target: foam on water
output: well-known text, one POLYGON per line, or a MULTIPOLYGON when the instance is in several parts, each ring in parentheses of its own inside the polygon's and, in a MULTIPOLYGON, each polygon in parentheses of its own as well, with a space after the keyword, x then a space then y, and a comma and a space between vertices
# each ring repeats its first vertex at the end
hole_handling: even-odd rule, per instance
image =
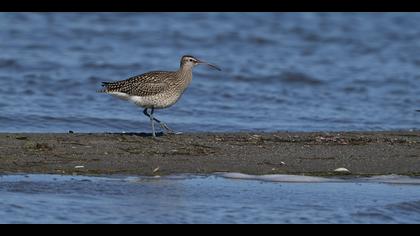
POLYGON ((419 185, 420 183, 420 178, 418 177, 412 177, 400 175, 382 175, 378 176, 375 176, 367 178, 362 178, 359 180, 364 181, 376 183, 396 184, 410 184, 419 185))
MULTIPOLYGON (((420 184, 420 177, 413 177, 402 175, 381 175, 369 177, 345 177, 341 176, 333 177, 322 177, 302 175, 281 174, 259 175, 254 175, 230 172, 227 173, 223 172, 215 173, 214 176, 230 179, 245 180, 253 180, 269 182, 290 183, 330 183, 334 182, 343 183, 356 183, 354 182, 363 183, 374 183, 397 184, 411 184, 416 185, 420 184)), ((197 175, 182 174, 178 175, 162 176, 126 176, 91 176, 69 175, 41 174, 21 174, 17 175, 0 175, 0 181, 7 182, 40 182, 61 181, 113 181, 134 183, 139 182, 153 180, 182 180, 197 177, 197 175)))
POLYGON ((299 175, 280 175, 276 174, 268 175, 251 175, 239 173, 221 173, 217 175, 226 178, 235 179, 250 180, 267 181, 272 182, 295 183, 328 183, 332 182, 349 183, 356 183, 354 182, 363 183, 361 182, 370 183, 375 183, 398 184, 409 184, 420 185, 420 178, 416 177, 412 177, 400 175, 384 175, 362 178, 352 178, 322 177, 318 177, 299 175))
POLYGON ((296 183, 312 183, 341 182, 344 180, 333 178, 313 177, 313 176, 291 175, 280 175, 276 174, 270 175, 251 175, 239 173, 222 173, 224 174, 219 174, 219 176, 232 179, 252 180, 267 181, 273 182, 296 183))

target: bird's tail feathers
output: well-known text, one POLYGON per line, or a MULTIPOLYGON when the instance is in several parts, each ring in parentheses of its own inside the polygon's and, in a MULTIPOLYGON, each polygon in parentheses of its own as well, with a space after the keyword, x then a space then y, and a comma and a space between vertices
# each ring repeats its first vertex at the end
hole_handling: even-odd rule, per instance
POLYGON ((104 93, 108 92, 108 87, 107 86, 112 83, 110 82, 102 82, 102 85, 104 88, 100 90, 95 91, 98 93, 104 93))

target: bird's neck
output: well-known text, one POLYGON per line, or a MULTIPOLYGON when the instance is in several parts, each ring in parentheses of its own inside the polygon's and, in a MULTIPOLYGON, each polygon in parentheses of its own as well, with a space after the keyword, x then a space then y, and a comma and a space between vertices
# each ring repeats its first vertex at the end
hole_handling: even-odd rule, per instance
POLYGON ((177 72, 180 76, 178 77, 185 80, 186 79, 187 79, 191 80, 192 76, 192 68, 188 67, 181 67, 177 72))
POLYGON ((192 68, 188 68, 182 67, 177 71, 178 77, 178 82, 181 86, 183 91, 184 90, 185 90, 190 83, 191 83, 192 79, 192 68))

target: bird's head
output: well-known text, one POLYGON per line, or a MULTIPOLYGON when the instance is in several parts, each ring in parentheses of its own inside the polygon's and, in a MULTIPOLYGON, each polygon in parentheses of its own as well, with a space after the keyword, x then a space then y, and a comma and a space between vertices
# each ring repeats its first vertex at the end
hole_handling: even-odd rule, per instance
POLYGON ((181 59, 180 66, 182 67, 180 68, 191 69, 195 66, 201 64, 205 64, 214 69, 221 71, 221 69, 220 68, 216 66, 206 62, 198 59, 192 56, 188 55, 184 55, 181 59))

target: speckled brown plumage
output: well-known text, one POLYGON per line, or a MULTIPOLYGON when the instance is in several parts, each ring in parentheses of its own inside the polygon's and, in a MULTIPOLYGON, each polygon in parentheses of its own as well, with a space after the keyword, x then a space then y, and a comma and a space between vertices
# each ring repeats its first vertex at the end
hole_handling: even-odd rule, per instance
POLYGON ((113 82, 103 82, 104 89, 99 92, 102 92, 112 94, 123 99, 131 100, 133 102, 137 105, 146 108, 165 108, 174 104, 180 97, 188 86, 192 79, 192 70, 187 68, 188 69, 181 69, 175 72, 163 71, 159 71, 149 72, 141 75, 135 76, 125 80, 113 82))
POLYGON ((120 92, 125 93, 129 95, 140 96, 148 96, 155 95, 164 91, 167 91, 172 83, 172 81, 176 75, 176 72, 155 71, 131 77, 125 80, 118 81, 114 82, 103 82, 102 85, 105 88, 100 92, 120 92))
POLYGON ((105 93, 112 92, 119 92, 134 96, 150 96, 158 94, 164 92, 168 92, 168 90, 173 90, 177 87, 182 86, 184 80, 186 82, 184 83, 190 82, 188 77, 183 79, 181 74, 188 75, 193 73, 187 73, 189 72, 182 73, 178 71, 153 71, 143 74, 134 76, 125 80, 123 80, 112 82, 101 82, 104 89, 100 91, 105 93))

